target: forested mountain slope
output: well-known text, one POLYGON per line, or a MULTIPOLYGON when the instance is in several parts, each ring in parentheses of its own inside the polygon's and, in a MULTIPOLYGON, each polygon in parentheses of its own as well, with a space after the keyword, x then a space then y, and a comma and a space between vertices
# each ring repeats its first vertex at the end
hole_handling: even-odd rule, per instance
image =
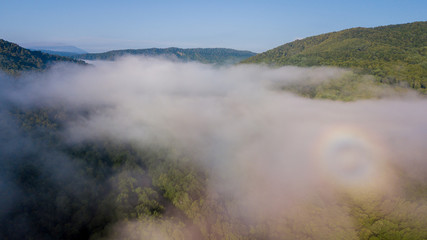
POLYGON ((415 22, 413 23, 384 26, 372 28, 354 28, 341 31, 328 33, 294 41, 257 55, 243 61, 243 63, 264 63, 277 66, 291 65, 302 66, 335 66, 354 69, 358 72, 365 74, 370 74, 375 76, 379 82, 395 84, 396 83, 403 83, 424 93, 427 86, 427 22, 415 22))
POLYGON ((168 57, 173 56, 180 60, 185 61, 198 61, 203 63, 220 64, 231 64, 239 62, 247 58, 255 55, 255 53, 248 51, 243 51, 231 49, 221 48, 193 48, 189 49, 175 48, 152 48, 148 49, 138 49, 116 50, 103 53, 98 53, 82 54, 73 57, 88 60, 114 60, 115 58, 127 55, 158 56, 164 56, 168 57))
POLYGON ((21 47, 17 44, 0 39, 0 69, 8 73, 12 73, 13 74, 21 71, 32 70, 38 70, 47 68, 51 63, 58 62, 67 62, 83 64, 85 63, 82 61, 60 56, 54 55, 49 54, 38 51, 32 51, 21 47))

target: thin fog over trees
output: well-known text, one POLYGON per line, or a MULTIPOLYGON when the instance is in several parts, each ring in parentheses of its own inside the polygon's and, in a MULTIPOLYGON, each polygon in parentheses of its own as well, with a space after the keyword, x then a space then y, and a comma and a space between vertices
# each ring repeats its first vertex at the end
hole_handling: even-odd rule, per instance
POLYGON ((346 69, 323 67, 312 68, 290 67, 273 68, 256 65, 214 66, 192 62, 186 63, 159 58, 124 57, 113 62, 94 62, 91 66, 58 64, 43 72, 22 74, 16 77, 1 75, 0 136, 2 140, 1 148, 0 191, 0 237, 6 239, 297 239, 422 239, 427 237, 426 165, 425 158, 427 154, 426 100, 412 91, 374 84, 370 76, 356 74, 346 69), (354 80, 353 91, 332 91, 347 79, 354 80), (324 100, 332 94, 340 101, 324 100), (361 95, 368 88, 370 96, 361 95))

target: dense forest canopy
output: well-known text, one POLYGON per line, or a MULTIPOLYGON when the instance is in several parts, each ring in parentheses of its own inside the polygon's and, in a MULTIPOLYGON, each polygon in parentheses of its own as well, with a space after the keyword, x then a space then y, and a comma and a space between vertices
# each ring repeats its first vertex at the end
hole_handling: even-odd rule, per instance
POLYGON ((427 81, 427 22, 416 22, 412 23, 384 26, 372 28, 355 28, 314 36, 291 42, 244 60, 243 63, 263 63, 278 66, 290 65, 301 66, 334 66, 354 69, 359 73, 374 75, 379 82, 390 84, 404 84, 418 90, 419 92, 426 93, 427 81))

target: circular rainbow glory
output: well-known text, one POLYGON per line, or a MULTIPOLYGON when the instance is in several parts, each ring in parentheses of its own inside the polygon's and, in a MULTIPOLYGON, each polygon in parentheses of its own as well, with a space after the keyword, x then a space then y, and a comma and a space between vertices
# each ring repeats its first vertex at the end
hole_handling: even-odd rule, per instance
POLYGON ((315 164, 319 167, 321 176, 333 184, 344 187, 362 188, 366 188, 375 186, 378 187, 387 181, 386 173, 388 172, 384 163, 386 158, 383 144, 374 137, 373 134, 369 135, 361 129, 353 126, 335 126, 326 130, 321 136, 317 142, 314 153, 315 164))

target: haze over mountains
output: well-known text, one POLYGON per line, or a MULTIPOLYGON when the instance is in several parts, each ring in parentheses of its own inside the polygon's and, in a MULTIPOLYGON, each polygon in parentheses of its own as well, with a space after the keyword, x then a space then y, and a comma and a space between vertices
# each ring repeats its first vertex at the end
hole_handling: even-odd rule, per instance
POLYGON ((79 54, 84 54, 88 52, 84 50, 74 46, 64 45, 46 45, 32 44, 28 44, 30 45, 25 45, 24 47, 34 51, 41 51, 50 54, 58 55, 67 57, 79 54))
MULTIPOLYGON (((204 63, 224 65, 224 64, 249 63, 261 63, 276 66, 283 66, 287 65, 307 67, 314 66, 332 66, 350 68, 358 74, 374 75, 376 83, 412 88, 423 94, 427 93, 427 54, 426 50, 427 34, 427 22, 415 22, 413 23, 385 26, 373 28, 356 28, 314 36, 288 43, 263 53, 258 54, 248 51, 220 48, 195 48, 191 49, 173 48, 161 48, 139 49, 116 50, 103 53, 91 53, 77 54, 85 51, 74 47, 37 47, 46 53, 71 57, 75 59, 90 60, 113 60, 127 55, 146 56, 159 56, 171 58, 181 61, 196 61, 204 63)), ((10 55, 3 45, 3 69, 11 68, 22 69, 35 69, 36 64, 32 68, 30 63, 24 63, 14 66, 7 62, 10 55)), ((317 93, 317 89, 306 91, 300 89, 292 90, 306 96, 326 95, 317 93)), ((73 61, 65 58, 51 57, 51 60, 40 61, 73 61)), ((371 98, 372 94, 367 93, 366 98, 371 98)), ((337 97, 342 99, 347 97, 337 97)))
POLYGON ((232 49, 220 48, 194 48, 190 49, 174 48, 167 48, 163 49, 159 48, 151 48, 149 49, 138 49, 118 50, 101 53, 83 54, 75 56, 73 58, 88 60, 113 60, 119 57, 130 55, 153 57, 155 56, 172 57, 182 61, 196 61, 204 63, 217 64, 234 64, 239 62, 245 59, 255 55, 255 53, 248 51, 241 51, 232 49))
MULTIPOLYGON (((103 53, 88 53, 81 49, 71 46, 34 46, 26 50, 27 55, 32 51, 33 56, 37 50, 46 54, 43 56, 49 56, 47 54, 65 57, 71 57, 75 59, 88 60, 114 60, 120 57, 131 55, 151 57, 165 57, 182 61, 195 61, 203 63, 224 65, 237 63, 247 58, 256 55, 253 52, 222 48, 194 48, 190 49, 174 48, 161 48, 139 49, 116 50, 103 53)), ((13 44, 3 40, 2 53, 5 61, 12 55, 18 55, 23 53, 20 46, 14 44, 14 49, 6 45, 13 44)), ((54 57, 52 56, 52 60, 45 60, 48 61, 53 61, 54 58, 61 59, 64 61, 69 61, 71 59, 54 57)), ((24 58, 29 58, 29 56, 21 56, 24 58)), ((23 62, 22 64, 27 64, 23 62)))

